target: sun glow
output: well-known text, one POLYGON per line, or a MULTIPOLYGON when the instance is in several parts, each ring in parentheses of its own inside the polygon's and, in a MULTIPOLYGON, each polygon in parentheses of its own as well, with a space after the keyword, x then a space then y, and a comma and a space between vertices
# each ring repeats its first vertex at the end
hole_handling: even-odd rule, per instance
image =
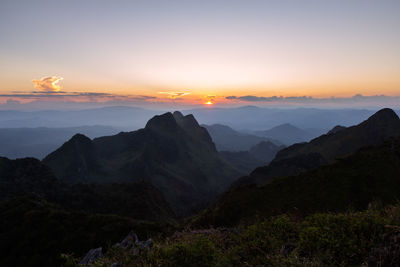
POLYGON ((208 101, 203 104, 207 105, 213 105, 214 103, 210 101, 208 101))

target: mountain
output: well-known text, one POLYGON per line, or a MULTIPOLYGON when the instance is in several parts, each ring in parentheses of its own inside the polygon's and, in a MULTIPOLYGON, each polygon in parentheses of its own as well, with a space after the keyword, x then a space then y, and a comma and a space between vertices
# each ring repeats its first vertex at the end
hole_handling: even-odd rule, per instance
POLYGON ((148 121, 145 128, 131 132, 122 132, 116 135, 97 138, 92 140, 82 135, 76 135, 58 149, 44 158, 43 162, 50 167, 61 180, 70 183, 100 183, 129 182, 141 180, 149 181, 163 193, 175 211, 179 214, 189 213, 198 207, 209 201, 229 186, 231 182, 240 176, 240 172, 220 157, 206 129, 200 126, 192 115, 183 116, 180 112, 167 113, 153 117, 148 121))
POLYGON ((273 161, 268 166, 256 168, 249 176, 243 177, 236 181, 234 185, 247 184, 265 184, 273 178, 281 176, 295 175, 303 171, 318 167, 332 162, 336 159, 350 154, 355 152, 362 147, 381 144, 384 140, 392 136, 400 136, 400 119, 392 109, 382 109, 363 122, 358 125, 331 132, 314 139, 307 143, 295 144, 279 151, 273 161))
POLYGON ((263 141, 259 143, 250 148, 249 153, 254 157, 261 161, 265 164, 268 164, 275 156, 280 150, 286 148, 284 147, 286 146, 282 145, 279 146, 269 141, 263 141))
POLYGON ((108 126, 101 126, 97 125, 95 126, 85 126, 75 127, 53 128, 44 127, 30 128, 0 128, 0 155, 12 159, 16 158, 33 157, 41 159, 56 149, 75 134, 80 133, 84 134, 92 138, 101 136, 114 134, 118 132, 118 129, 108 126))
POLYGON ((245 173, 249 173, 257 167, 262 166, 269 163, 275 156, 277 152, 285 147, 284 145, 279 146, 269 141, 263 141, 251 147, 249 151, 219 151, 220 155, 227 161, 237 168, 245 173))
POLYGON ((265 137, 278 140, 286 145, 308 141, 312 138, 318 136, 315 132, 315 129, 313 132, 300 129, 288 123, 286 123, 277 126, 265 131, 256 131, 255 133, 256 135, 265 137))
POLYGON ((132 229, 144 238, 166 233, 176 225, 176 217, 161 192, 148 182, 143 181, 121 184, 80 184, 72 185, 66 184, 56 178, 51 169, 35 158, 28 158, 13 160, 0 157, 0 230, 2 255, 0 259, 0 266, 62 266, 61 253, 73 253, 82 257, 90 248, 102 246, 106 249, 109 245, 118 241, 132 229))
POLYGON ((13 160, 11 160, 0 156, 0 200, 9 198, 19 194, 28 193, 33 193, 41 195, 46 194, 49 192, 54 192, 58 191, 60 185, 58 180, 53 173, 50 168, 41 163, 39 160, 32 158, 28 158, 13 160))
POLYGON ((268 141, 276 144, 281 145, 279 141, 268 138, 258 136, 249 134, 244 134, 236 131, 229 127, 225 125, 217 124, 211 125, 201 125, 206 128, 215 144, 218 151, 247 151, 253 146, 263 141, 268 142, 268 141))
POLYGON ((13 160, 5 158, 0 158, 0 200, 5 200, 16 196, 28 194, 41 197, 64 208, 83 211, 91 213, 116 214, 133 218, 138 220, 142 220, 164 222, 175 222, 175 216, 161 192, 148 182, 142 181, 138 181, 133 183, 117 184, 80 184, 72 185, 66 184, 56 178, 51 169, 36 159, 32 158, 28 158, 13 160))
POLYGON ((325 130, 333 128, 336 125, 348 126, 357 124, 366 119, 370 116, 375 113, 375 110, 357 109, 330 109, 308 108, 297 108, 291 109, 249 106, 229 108, 204 108, 188 110, 183 112, 192 114, 202 123, 210 125, 215 124, 221 124, 226 125, 235 129, 245 129, 251 131, 258 131, 272 128, 285 122, 296 126, 302 129, 318 129, 325 130))
POLYGON ((255 221, 257 216, 261 218, 287 212, 296 214, 300 217, 317 212, 344 211, 349 208, 356 210, 362 210, 367 208, 368 204, 374 201, 379 201, 384 204, 397 202, 400 196, 400 137, 389 139, 378 147, 370 146, 361 149, 353 155, 344 157, 331 164, 293 176, 277 178, 262 186, 249 185, 233 188, 221 196, 216 203, 196 218, 193 225, 203 227, 208 225, 219 226, 233 226, 242 221, 255 221))

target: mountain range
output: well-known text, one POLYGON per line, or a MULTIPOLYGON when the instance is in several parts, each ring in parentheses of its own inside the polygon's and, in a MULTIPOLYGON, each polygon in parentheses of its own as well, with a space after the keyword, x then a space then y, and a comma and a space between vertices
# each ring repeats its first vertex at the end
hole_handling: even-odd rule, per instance
POLYGON ((305 142, 309 140, 322 134, 324 130, 312 129, 304 130, 294 126, 288 123, 286 123, 274 127, 268 130, 262 131, 256 131, 255 133, 256 135, 277 140, 281 142, 286 145, 291 145, 295 143, 305 142))
POLYGON ((270 138, 262 137, 250 134, 242 133, 234 130, 230 127, 225 125, 218 124, 208 125, 203 124, 202 126, 207 129, 212 139, 215 144, 218 151, 248 151, 252 147, 262 142, 271 142, 277 145, 283 145, 280 141, 270 138))
POLYGON ((176 217, 161 192, 148 182, 143 181, 121 184, 77 184, 73 185, 65 183, 57 178, 49 167, 45 165, 38 160, 33 158, 28 158, 12 160, 0 157, 0 201, 27 194, 35 196, 56 204, 65 209, 69 209, 78 210, 90 213, 115 214, 132 218, 136 220, 140 220, 176 223, 176 217))
POLYGON ((271 160, 273 160, 278 151, 286 147, 283 145, 279 146, 269 141, 263 141, 253 146, 247 151, 219 151, 220 155, 227 161, 237 168, 245 173, 249 173, 258 167, 267 164, 269 164, 271 160))
POLYGON ((397 202, 400 195, 400 131, 396 137, 390 138, 378 146, 368 146, 359 150, 355 154, 343 157, 334 163, 311 170, 292 176, 275 178, 263 186, 247 185, 234 188, 225 193, 208 209, 195 218, 192 226, 200 227, 215 226, 233 226, 243 222, 256 221, 257 217, 264 218, 284 213, 291 213, 301 217, 318 212, 331 212, 346 211, 347 209, 358 210, 366 209, 369 204, 375 201, 385 205, 397 202))
POLYGON ((144 180, 150 182, 162 192, 178 215, 189 213, 208 202, 225 189, 242 174, 237 169, 221 158, 207 130, 199 125, 193 115, 183 116, 180 112, 168 113, 156 116, 148 121, 145 128, 132 132, 122 132, 116 135, 96 138, 92 140, 84 135, 77 134, 59 148, 43 159, 43 163, 50 167, 61 180, 68 183, 112 183, 131 182, 144 180))
POLYGON ((77 133, 81 133, 91 138, 114 134, 120 131, 114 127, 97 125, 95 126, 66 127, 60 128, 50 128, 46 127, 28 128, 0 128, 0 156, 6 157, 11 159, 29 157, 33 157, 41 159, 62 145, 67 140, 77 133))
POLYGON ((262 185, 267 183, 273 178, 282 176, 295 175, 303 171, 315 168, 331 163, 338 158, 351 154, 363 147, 373 145, 379 145, 386 139, 393 136, 398 136, 400 133, 400 120, 396 113, 390 109, 382 109, 374 114, 363 122, 357 125, 345 128, 345 127, 334 128, 335 130, 314 139, 306 143, 295 144, 279 151, 276 156, 269 165, 255 169, 249 176, 242 177, 235 182, 235 186, 245 184, 257 184, 262 185))
MULTIPOLYGON (((151 237, 163 241, 163 253, 143 254, 147 262, 152 260, 147 255, 169 259, 174 255, 189 257, 194 263, 199 250, 206 255, 214 251, 214 246, 225 246, 240 235, 241 241, 235 246, 244 257, 237 260, 242 263, 256 256, 255 263, 260 264, 275 253, 278 258, 297 263, 302 260, 291 258, 299 256, 312 262, 315 258, 307 244, 314 244, 321 251, 337 248, 328 258, 338 252, 347 252, 339 261, 351 262, 348 255, 354 255, 341 247, 345 241, 352 247, 359 234, 338 244, 335 239, 321 238, 315 227, 307 224, 312 220, 319 225, 318 218, 329 218, 333 220, 320 226, 331 234, 331 227, 347 229, 349 219, 354 229, 364 228, 361 244, 373 235, 363 219, 358 219, 357 211, 368 209, 363 216, 382 226, 398 221, 396 211, 389 212, 384 216, 393 217, 393 221, 383 221, 373 213, 374 207, 384 213, 389 209, 386 205, 396 203, 400 194, 400 119, 391 109, 382 109, 355 126, 336 126, 326 133, 308 142, 298 143, 285 148, 268 141, 257 143, 246 151, 218 151, 206 129, 199 125, 193 115, 184 115, 179 112, 167 113, 152 117, 143 129, 92 139, 82 134, 76 134, 42 161, 32 158, 15 159, 0 158, 0 230, 2 255, 0 265, 57 266, 63 264, 59 254, 66 253, 66 259, 71 259, 72 253, 81 258, 90 248, 103 247, 113 263, 116 256, 123 265, 136 260, 111 246, 132 229, 139 234, 141 240, 151 237), (278 251, 294 240, 302 250, 283 257, 278 251), (210 228, 205 230, 195 230, 182 236, 176 229, 182 218, 180 228, 210 228), (200 234, 206 237, 195 241, 189 238, 200 234), (251 174, 237 179, 240 175, 253 169, 251 174), (179 236, 190 241, 179 243, 179 236), (265 254, 253 248, 262 248, 265 254), (294 227, 304 230, 293 232, 294 227), (289 236, 297 232, 295 239, 289 236), (214 229, 219 226, 231 228, 214 229)), ((371 248, 384 238, 379 234, 374 242, 364 248, 357 262, 365 261, 371 248)), ((229 255, 240 255, 234 249, 229 255)))

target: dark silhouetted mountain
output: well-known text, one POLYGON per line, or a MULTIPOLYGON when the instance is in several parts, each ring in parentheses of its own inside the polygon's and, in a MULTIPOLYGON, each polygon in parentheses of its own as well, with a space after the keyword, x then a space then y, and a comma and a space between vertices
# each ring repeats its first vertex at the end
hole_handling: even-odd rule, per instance
POLYGON ((278 141, 270 138, 260 137, 255 135, 240 133, 227 126, 218 124, 212 125, 203 125, 207 130, 216 146, 218 151, 248 151, 251 147, 256 145, 261 142, 266 141, 270 141, 278 145, 282 144, 278 141))
MULTIPOLYGON (((257 216, 266 217, 287 212, 292 212, 302 216, 317 212, 344 211, 349 207, 356 210, 363 210, 373 201, 380 201, 384 204, 397 202, 400 196, 400 136, 388 140, 378 147, 371 146, 361 149, 353 155, 339 159, 335 163, 302 173, 296 176, 283 177, 275 179, 263 186, 247 185, 233 188, 224 194, 211 208, 199 215, 195 221, 197 225, 231 226, 243 221, 255 220, 257 216)), ((376 120, 372 117, 372 123, 376 120)))
POLYGON ((277 126, 265 131, 258 131, 254 133, 258 135, 259 136, 261 136, 278 140, 286 145, 308 141, 312 138, 317 136, 312 133, 305 130, 300 129, 288 123, 286 123, 277 126))
POLYGON ((296 155, 314 153, 319 153, 328 161, 332 161, 339 157, 355 152, 359 148, 369 145, 379 145, 388 137, 400 135, 400 119, 392 109, 382 109, 363 122, 358 125, 346 128, 338 131, 334 134, 323 135, 307 143, 296 146, 292 146, 280 151, 277 155, 276 160, 279 160, 285 158, 289 158, 296 155))
POLYGON ((147 180, 161 190, 173 207, 179 214, 186 213, 202 203, 207 202, 228 187, 231 182, 241 174, 236 169, 220 157, 206 130, 199 125, 192 115, 183 116, 180 112, 162 114, 154 117, 148 121, 145 128, 132 132, 122 132, 116 135, 97 138, 93 140, 80 136, 75 136, 58 149, 46 157, 43 162, 52 168, 58 177, 63 181, 74 183, 105 183, 147 180))
POLYGON ((61 178, 64 182, 75 183, 86 183, 90 182, 97 177, 102 175, 105 171, 102 171, 102 166, 97 160, 95 151, 95 147, 91 139, 81 134, 76 134, 59 148, 44 159, 44 162, 49 166, 51 166, 56 175, 61 178))
POLYGON ((363 122, 358 125, 342 129, 334 133, 326 134, 314 139, 307 143, 295 144, 279 151, 273 161, 268 166, 256 168, 249 176, 240 178, 234 185, 247 184, 265 184, 273 178, 281 176, 295 175, 303 171, 318 167, 332 162, 336 159, 353 153, 362 147, 381 144, 384 140, 392 136, 400 136, 400 118, 390 109, 382 109, 363 122))
MULTIPOLYGON (((162 193, 148 182, 140 181, 132 183, 118 184, 83 184, 71 185, 63 183, 56 178, 50 168, 34 158, 27 158, 14 160, 10 160, 6 158, 0 158, 0 200, 8 199, 17 195, 30 194, 40 196, 47 200, 60 205, 65 208, 84 211, 92 213, 115 214, 126 216, 140 220, 175 222, 175 216, 162 194, 162 193)), ((87 138, 83 136, 77 136, 75 140, 82 139, 87 138)))
POLYGON ((0 200, 12 197, 18 194, 29 193, 33 193, 41 195, 46 194, 49 192, 56 192, 60 187, 60 183, 53 173, 50 168, 41 163, 39 160, 32 158, 28 158, 13 160, 11 160, 0 156, 0 200))
POLYGON ((279 146, 269 141, 263 141, 258 144, 252 147, 251 147, 249 151, 220 151, 220 155, 227 161, 240 170, 245 173, 249 173, 257 167, 262 166, 269 163, 275 156, 277 152, 286 146, 279 146))
POLYGON ((0 155, 11 159, 29 157, 33 157, 41 159, 59 147, 76 133, 81 133, 92 138, 101 136, 114 134, 118 132, 118 130, 112 127, 106 126, 82 126, 80 127, 56 128, 47 128, 43 127, 33 128, 0 128, 0 155))

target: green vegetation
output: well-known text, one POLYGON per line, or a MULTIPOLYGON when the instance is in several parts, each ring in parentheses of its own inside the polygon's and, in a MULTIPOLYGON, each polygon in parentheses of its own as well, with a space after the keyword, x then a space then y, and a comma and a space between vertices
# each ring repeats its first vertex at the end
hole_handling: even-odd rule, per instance
POLYGON ((156 243, 150 251, 142 250, 138 255, 134 255, 129 251, 117 248, 110 249, 106 255, 93 266, 110 266, 111 263, 118 262, 126 266, 285 266, 361 266, 367 262, 373 248, 380 246, 386 234, 393 232, 394 228, 400 226, 400 205, 395 205, 383 209, 376 206, 362 212, 328 213, 318 213, 301 219, 295 216, 286 214, 262 220, 250 225, 242 225, 236 228, 211 229, 200 231, 188 231, 177 234, 156 243))

